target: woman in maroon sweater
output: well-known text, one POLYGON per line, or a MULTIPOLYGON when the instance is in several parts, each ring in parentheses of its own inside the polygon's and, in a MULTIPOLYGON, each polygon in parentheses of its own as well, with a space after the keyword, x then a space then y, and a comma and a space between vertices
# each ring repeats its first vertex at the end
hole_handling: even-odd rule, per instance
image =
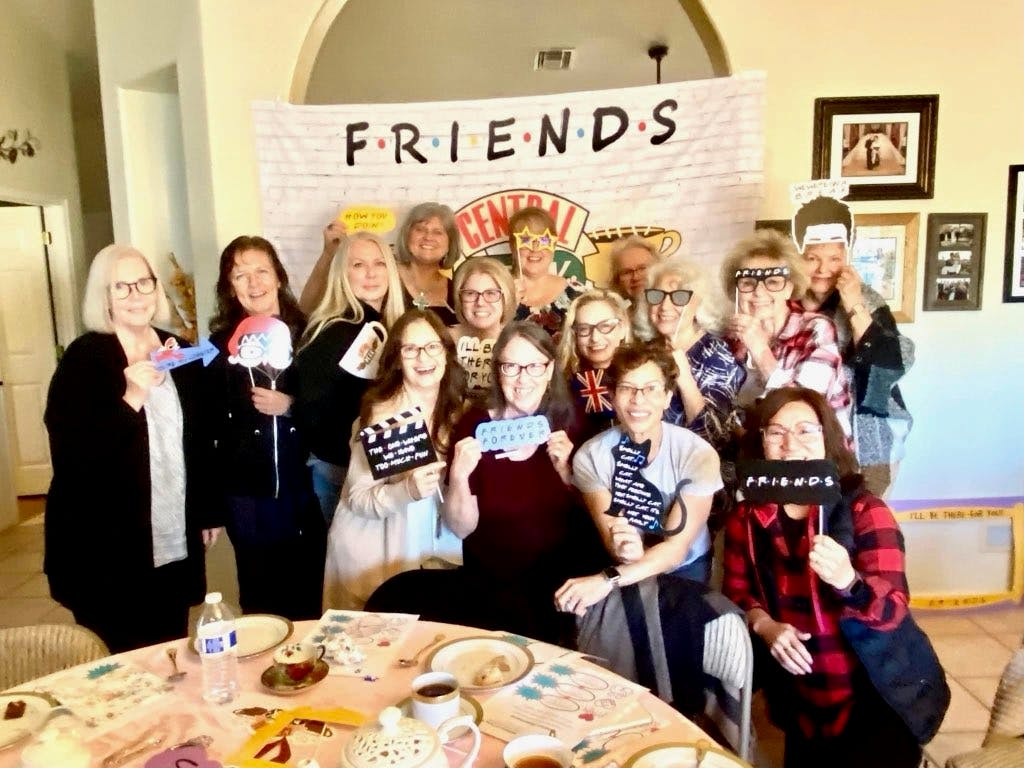
POLYGON ((487 409, 470 409, 453 432, 444 517, 452 531, 463 538, 464 566, 452 571, 423 571, 400 574, 387 582, 371 597, 366 610, 411 611, 427 619, 511 630, 540 639, 565 642, 572 630, 572 617, 558 616, 550 596, 566 578, 586 571, 592 557, 602 555, 599 545, 571 482, 571 459, 579 427, 565 379, 558 373, 553 342, 545 331, 531 322, 514 322, 504 329, 493 350, 493 384, 487 409), (507 451, 484 451, 474 432, 482 422, 545 415, 552 433, 545 443, 507 451))

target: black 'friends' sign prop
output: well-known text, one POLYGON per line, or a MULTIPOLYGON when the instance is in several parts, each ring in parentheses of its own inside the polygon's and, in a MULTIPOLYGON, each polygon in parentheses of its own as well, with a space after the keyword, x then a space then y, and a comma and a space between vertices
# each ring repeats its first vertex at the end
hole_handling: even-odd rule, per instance
POLYGON ((840 486, 838 469, 834 462, 827 460, 750 460, 737 462, 738 486, 745 500, 755 503, 830 505, 840 500, 840 486))

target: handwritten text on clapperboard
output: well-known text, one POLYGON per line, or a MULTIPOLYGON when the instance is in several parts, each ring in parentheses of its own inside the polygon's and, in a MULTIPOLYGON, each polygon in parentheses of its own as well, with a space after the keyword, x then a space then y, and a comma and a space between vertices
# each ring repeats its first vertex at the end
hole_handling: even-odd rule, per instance
POLYGON ((369 426, 360 431, 360 438, 374 479, 379 480, 437 461, 437 457, 420 408, 400 413, 369 426))

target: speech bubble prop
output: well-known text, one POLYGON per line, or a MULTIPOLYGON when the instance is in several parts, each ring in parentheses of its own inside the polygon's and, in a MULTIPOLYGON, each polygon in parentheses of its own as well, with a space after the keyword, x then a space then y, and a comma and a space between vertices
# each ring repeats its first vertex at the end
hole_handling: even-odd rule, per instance
POLYGON ((367 205, 350 207, 339 213, 337 220, 345 224, 349 233, 361 230, 377 234, 384 234, 395 228, 396 222, 394 212, 387 208, 367 205))
MULTIPOLYGON (((623 434, 618 444, 611 450, 615 462, 612 479, 612 500, 606 514, 616 517, 625 517, 633 526, 664 536, 671 536, 680 532, 685 525, 687 514, 684 501, 679 500, 682 516, 681 524, 671 529, 666 529, 663 523, 671 508, 665 509, 661 492, 655 484, 642 475, 641 471, 647 464, 651 446, 651 440, 638 444, 631 440, 628 435, 623 434)), ((685 479, 680 483, 680 487, 689 483, 690 479, 685 479)))
POLYGON ((545 443, 550 435, 550 427, 546 417, 538 415, 511 419, 483 422, 476 427, 475 436, 480 443, 483 451, 508 451, 523 447, 545 443))
POLYGON ((359 436, 368 461, 373 479, 379 480, 438 461, 421 409, 415 408, 384 419, 361 430, 359 436))
POLYGON ((837 502, 841 495, 838 468, 834 462, 827 460, 749 460, 737 462, 737 474, 739 481, 739 488, 745 500, 756 503, 827 505, 837 502))
POLYGON ((181 348, 173 338, 169 338, 163 347, 150 353, 150 358, 158 371, 169 371, 201 359, 205 368, 219 354, 219 350, 205 337, 200 340, 199 346, 181 348))
POLYGON ((795 183, 790 185, 789 191, 791 200, 794 205, 802 205, 820 196, 831 197, 837 199, 845 198, 849 192, 849 179, 821 179, 795 183))
POLYGON ((490 389, 492 381, 492 352, 495 340, 489 339, 480 339, 470 336, 463 336, 458 339, 457 345, 457 360, 467 372, 469 389, 490 389))
POLYGON ((252 316, 242 320, 236 328, 228 342, 229 362, 251 369, 264 366, 280 371, 288 367, 292 360, 292 343, 290 330, 284 322, 274 317, 252 316))

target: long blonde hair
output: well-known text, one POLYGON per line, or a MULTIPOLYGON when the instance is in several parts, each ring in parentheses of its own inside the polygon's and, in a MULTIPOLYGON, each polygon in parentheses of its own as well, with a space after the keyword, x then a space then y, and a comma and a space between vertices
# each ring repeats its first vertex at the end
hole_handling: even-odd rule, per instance
POLYGON ((394 256, 390 248, 377 235, 363 231, 357 231, 343 240, 330 266, 325 293, 317 306, 311 313, 299 349, 310 345, 324 329, 335 322, 341 321, 359 324, 363 322, 365 315, 362 304, 353 292, 347 276, 347 262, 354 243, 364 241, 374 243, 382 254, 386 264, 388 288, 381 311, 383 325, 389 329, 405 310, 403 290, 394 256))
POLYGON ((612 309, 614 314, 623 324, 626 331, 621 344, 631 343, 632 331, 627 303, 616 291, 602 288, 594 288, 574 299, 567 310, 561 331, 557 352, 558 365, 567 376, 574 374, 580 368, 575 333, 573 329, 579 309, 592 303, 607 303, 612 309))
POLYGON ((99 251, 91 263, 84 292, 82 309, 83 325, 89 330, 104 333, 114 333, 114 327, 111 319, 110 282, 114 267, 117 261, 128 258, 141 258, 146 264, 152 277, 156 278, 156 310, 151 322, 156 325, 167 323, 170 318, 170 304, 162 284, 151 260, 143 253, 130 245, 111 244, 99 251))

